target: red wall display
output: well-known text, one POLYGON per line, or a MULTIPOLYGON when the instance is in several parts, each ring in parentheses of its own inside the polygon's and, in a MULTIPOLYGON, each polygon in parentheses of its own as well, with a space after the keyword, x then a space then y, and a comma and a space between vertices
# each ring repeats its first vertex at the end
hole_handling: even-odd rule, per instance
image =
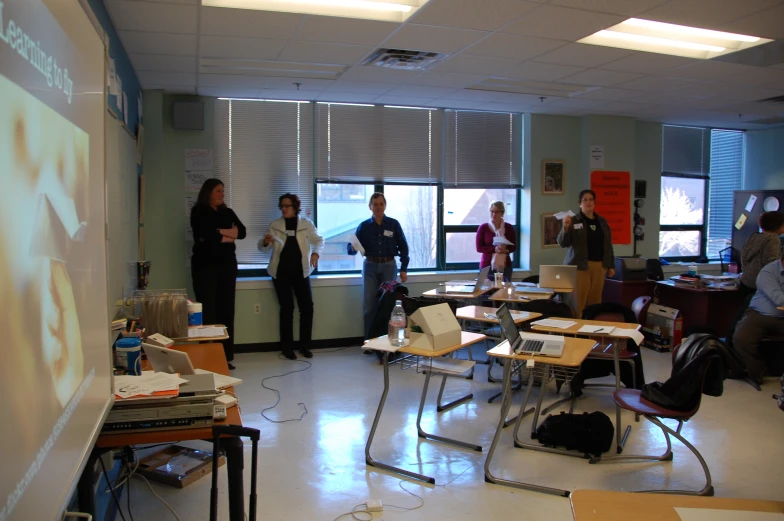
POLYGON ((596 202, 595 211, 607 220, 612 232, 612 243, 622 245, 631 244, 632 240, 631 218, 631 185, 629 172, 611 171, 598 171, 591 172, 591 188, 596 194, 596 202))

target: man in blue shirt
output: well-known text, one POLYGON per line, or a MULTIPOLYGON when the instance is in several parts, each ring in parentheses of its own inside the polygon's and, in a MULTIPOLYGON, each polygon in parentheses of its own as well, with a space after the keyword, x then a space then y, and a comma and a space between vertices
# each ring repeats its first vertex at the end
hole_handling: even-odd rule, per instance
MULTIPOLYGON (((377 290, 383 282, 395 280, 397 267, 394 257, 400 256, 400 280, 405 283, 407 279, 407 269, 409 262, 409 251, 406 239, 401 226, 398 221, 384 215, 386 207, 386 200, 383 193, 376 192, 370 197, 369 207, 373 214, 371 218, 361 223, 356 230, 356 236, 364 250, 365 260, 363 266, 363 284, 364 296, 363 307, 365 334, 366 334, 375 314, 377 303, 377 290)), ((348 255, 354 255, 358 252, 349 242, 348 247, 348 255)))
POLYGON ((733 336, 733 344, 743 357, 746 363, 749 377, 760 385, 766 369, 766 363, 758 351, 760 341, 765 338, 784 337, 784 290, 784 260, 777 260, 764 266, 756 279, 757 290, 737 327, 733 336))

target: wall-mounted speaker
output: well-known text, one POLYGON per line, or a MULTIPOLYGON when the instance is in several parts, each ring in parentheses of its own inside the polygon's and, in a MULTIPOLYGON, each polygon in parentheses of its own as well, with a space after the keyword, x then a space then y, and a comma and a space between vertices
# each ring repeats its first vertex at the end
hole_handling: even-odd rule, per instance
POLYGON ((183 130, 204 130, 205 124, 205 106, 203 102, 174 102, 172 112, 172 125, 174 129, 183 130))
POLYGON ((644 180, 635 180, 635 189, 634 198, 645 198, 646 194, 647 182, 644 180))

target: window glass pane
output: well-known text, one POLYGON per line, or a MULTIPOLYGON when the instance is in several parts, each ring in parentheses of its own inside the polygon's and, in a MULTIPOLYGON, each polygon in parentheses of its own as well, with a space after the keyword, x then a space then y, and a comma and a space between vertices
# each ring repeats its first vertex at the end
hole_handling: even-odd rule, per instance
POLYGON ((743 132, 713 129, 711 133, 710 160, 710 178, 708 220, 707 256, 711 259, 717 259, 720 251, 730 245, 731 241, 733 221, 733 191, 741 189, 741 182, 743 167, 744 136, 743 132))
POLYGON ((462 233, 446 233, 446 263, 476 263, 478 269, 481 254, 476 251, 476 232, 462 233))
POLYGON ((705 198, 705 180, 699 179, 672 177, 663 176, 661 188, 660 225, 702 225, 704 220, 705 198))
POLYGON ((660 238, 659 257, 680 257, 699 256, 702 233, 696 230, 690 231, 660 231, 660 238))
POLYGON ((350 256, 346 253, 350 235, 354 233, 359 224, 371 216, 368 206, 368 201, 374 190, 374 185, 348 184, 336 184, 318 183, 317 188, 317 220, 319 234, 323 236, 325 241, 324 251, 319 261, 319 272, 355 270, 361 270, 363 259, 361 255, 350 256))
POLYGON ((386 215, 399 221, 408 242, 410 260, 409 269, 426 268, 436 268, 437 238, 437 186, 385 185, 384 191, 387 202, 386 215))
POLYGON ((498 200, 504 202, 506 208, 504 220, 515 226, 517 222, 517 189, 502 189, 497 188, 493 189, 444 189, 444 225, 478 225, 489 221, 489 207, 491 202, 498 200))

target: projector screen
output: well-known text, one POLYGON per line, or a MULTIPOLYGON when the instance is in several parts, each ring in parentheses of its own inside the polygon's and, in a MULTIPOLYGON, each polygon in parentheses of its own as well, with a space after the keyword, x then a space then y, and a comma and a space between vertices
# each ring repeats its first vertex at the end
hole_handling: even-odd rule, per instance
POLYGON ((78 0, 0 0, 0 198, 0 333, 2 337, 2 357, 0 361, 0 520, 55 520, 62 513, 112 401, 111 357, 107 302, 104 157, 105 45, 78 0))

